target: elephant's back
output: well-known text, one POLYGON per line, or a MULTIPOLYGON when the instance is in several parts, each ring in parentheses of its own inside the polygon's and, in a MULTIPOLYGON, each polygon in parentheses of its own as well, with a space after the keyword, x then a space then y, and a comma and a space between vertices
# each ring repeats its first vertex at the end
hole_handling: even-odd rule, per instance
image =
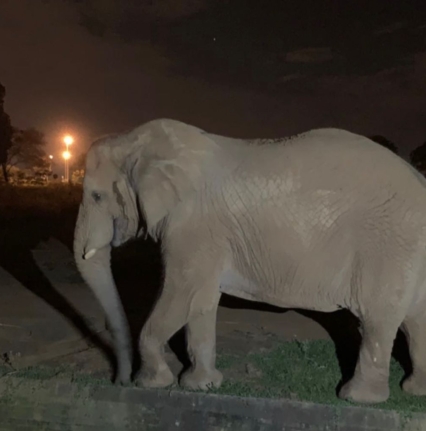
POLYGON ((340 129, 315 129, 302 134, 280 140, 252 140, 240 153, 241 160, 238 170, 238 174, 246 179, 257 179, 256 183, 271 184, 286 184, 285 190, 307 189, 312 188, 345 192, 366 191, 374 192, 385 189, 403 193, 406 197, 413 193, 417 196, 424 193, 426 198, 426 183, 421 174, 400 157, 384 147, 363 136, 340 129))

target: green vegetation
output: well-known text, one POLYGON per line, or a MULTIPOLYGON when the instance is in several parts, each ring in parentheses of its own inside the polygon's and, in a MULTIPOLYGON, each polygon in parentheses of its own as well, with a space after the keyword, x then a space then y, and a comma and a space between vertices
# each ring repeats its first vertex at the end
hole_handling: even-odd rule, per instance
MULTIPOLYGON (((319 341, 299 342, 295 341, 282 343, 271 351, 263 353, 252 353, 243 357, 226 354, 218 354, 217 366, 224 372, 225 378, 223 385, 218 389, 212 389, 209 393, 246 397, 281 398, 340 406, 350 405, 350 403, 339 399, 336 394, 336 389, 341 377, 333 343, 329 341, 319 341)), ((403 377, 403 371, 396 361, 392 359, 390 380, 391 396, 387 402, 369 407, 383 409, 391 409, 407 414, 426 411, 426 397, 417 397, 408 395, 401 390, 400 383, 403 377)), ((53 378, 66 377, 71 381, 83 385, 112 385, 108 377, 95 377, 88 374, 82 374, 72 370, 67 365, 55 368, 41 367, 34 367, 14 372, 10 375, 28 379, 44 380, 53 378)), ((11 373, 11 369, 5 366, 0 368, 0 377, 11 373)))
MULTIPOLYGON (((341 378, 341 374, 336 355, 334 344, 330 341, 319 340, 306 342, 290 342, 284 343, 267 353, 255 353, 242 357, 222 355, 218 359, 218 368, 222 369, 226 378, 220 389, 210 391, 214 393, 250 397, 283 398, 326 404, 339 405, 350 405, 350 403, 339 399, 336 394, 336 388, 341 378)), ((391 367, 390 384, 391 396, 387 402, 373 406, 382 409, 390 409, 405 412, 426 412, 426 397, 416 397, 407 394, 399 387, 405 373, 398 363, 392 358, 391 367)))
POLYGON ((86 374, 76 371, 68 365, 64 364, 64 365, 54 367, 48 366, 36 366, 24 368, 17 370, 15 370, 10 367, 3 365, 0 366, 0 379, 4 377, 9 376, 16 378, 21 378, 31 380, 42 380, 42 381, 61 378, 80 385, 88 385, 92 386, 97 385, 102 385, 104 386, 113 384, 109 378, 97 377, 90 374, 86 374))

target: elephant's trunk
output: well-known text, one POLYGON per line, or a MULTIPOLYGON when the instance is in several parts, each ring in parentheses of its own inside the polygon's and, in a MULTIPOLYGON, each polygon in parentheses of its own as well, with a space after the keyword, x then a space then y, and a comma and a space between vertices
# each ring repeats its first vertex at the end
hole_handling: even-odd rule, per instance
POLYGON ((84 280, 92 290, 103 308, 106 315, 112 336, 114 349, 116 356, 118 368, 116 381, 122 384, 129 383, 132 369, 132 354, 131 339, 128 324, 120 298, 117 291, 110 265, 111 255, 111 246, 108 245, 101 248, 89 259, 84 259, 86 245, 88 242, 88 232, 90 227, 87 224, 87 220, 84 206, 82 204, 80 208, 74 236, 74 253, 77 266, 84 280))

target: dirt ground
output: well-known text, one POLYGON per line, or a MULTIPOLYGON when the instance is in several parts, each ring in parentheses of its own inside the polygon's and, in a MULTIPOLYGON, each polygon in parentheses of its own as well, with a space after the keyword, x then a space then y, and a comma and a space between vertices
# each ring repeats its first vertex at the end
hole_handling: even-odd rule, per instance
MULTIPOLYGON (((13 369, 42 364, 67 364, 83 372, 101 376, 112 377, 111 356, 104 316, 96 300, 81 279, 75 267, 71 251, 74 214, 66 214, 49 220, 25 219, 9 220, 0 226, 0 353, 3 363, 13 369)), ((226 354, 236 352, 240 355, 270 349, 279 341, 293 339, 306 340, 331 338, 335 343, 343 374, 350 373, 353 368, 359 336, 356 321, 345 311, 327 314, 280 309, 223 296, 218 312, 217 333, 217 350, 226 354)), ((138 334, 153 304, 161 283, 161 260, 158 246, 151 241, 131 244, 115 251, 112 258, 114 276, 128 316, 136 346, 138 334)), ((176 373, 189 364, 185 352, 182 330, 171 341, 167 352, 170 364, 176 373)), ((135 356, 135 368, 140 364, 135 356)))

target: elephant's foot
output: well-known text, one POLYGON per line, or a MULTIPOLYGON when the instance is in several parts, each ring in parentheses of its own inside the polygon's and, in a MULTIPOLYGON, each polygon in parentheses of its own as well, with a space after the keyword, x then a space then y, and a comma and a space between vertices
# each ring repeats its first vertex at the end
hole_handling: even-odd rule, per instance
POLYGON ((426 374, 418 374, 414 373, 403 382, 402 387, 404 391, 412 395, 422 396, 426 396, 426 374))
POLYGON ((142 370, 136 381, 137 386, 148 388, 165 388, 174 384, 175 378, 173 374, 168 366, 164 367, 165 368, 155 370, 143 369, 142 370))
POLYGON ((339 398, 358 403, 372 404, 385 402, 388 398, 390 393, 389 389, 388 382, 367 382, 355 377, 342 387, 339 393, 339 398))
POLYGON ((130 375, 122 375, 124 376, 117 375, 114 380, 114 384, 116 385, 120 385, 125 386, 130 384, 130 375))
POLYGON ((132 368, 131 363, 132 362, 128 361, 122 365, 118 367, 117 373, 114 379, 114 384, 117 385, 129 385, 131 381, 131 376, 132 368))
POLYGON ((223 376, 221 372, 215 369, 208 371, 204 369, 198 368, 190 369, 183 374, 180 381, 180 385, 187 389, 196 390, 201 390, 206 391, 212 388, 219 388, 221 385, 223 380, 223 376))

